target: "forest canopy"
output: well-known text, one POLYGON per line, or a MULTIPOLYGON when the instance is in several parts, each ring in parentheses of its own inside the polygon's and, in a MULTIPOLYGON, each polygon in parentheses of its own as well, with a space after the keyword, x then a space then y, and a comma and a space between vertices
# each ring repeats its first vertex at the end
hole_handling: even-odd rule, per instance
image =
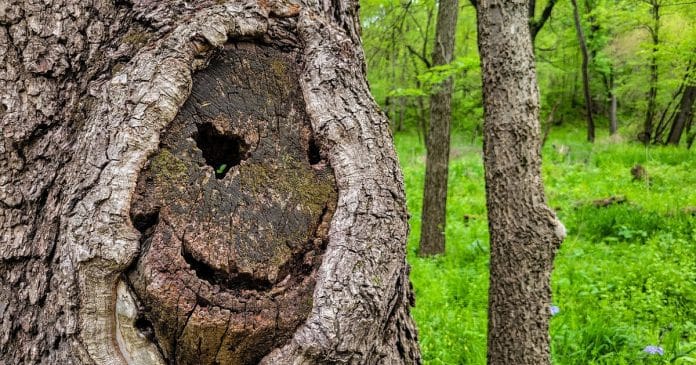
MULTIPOLYGON (((652 59, 656 62, 657 78, 651 142, 665 142, 669 133, 669 118, 678 112, 680 100, 687 86, 696 83, 696 74, 693 63, 696 59, 696 3, 688 0, 621 0, 617 1, 583 0, 577 3, 590 57, 589 72, 592 111, 597 117, 597 129, 608 129, 610 121, 611 95, 616 96, 618 126, 624 136, 635 139, 644 131, 643 124, 650 105, 649 94, 652 59)), ((427 97, 434 86, 452 74, 455 80, 453 103, 453 130, 474 137, 481 134, 482 109, 480 85, 481 81, 476 32, 476 10, 469 1, 461 1, 456 37, 456 49, 453 62, 446 66, 430 67, 437 5, 434 0, 362 0, 361 15, 369 78, 373 94, 389 115, 396 130, 411 129, 423 131, 427 117, 427 97)), ((544 127, 584 120, 587 113, 583 100, 581 68, 581 54, 573 19, 573 9, 571 1, 537 2, 530 24, 540 25, 550 5, 552 10, 535 37, 535 53, 541 99, 541 121, 544 127)), ((682 140, 693 141, 693 133, 682 140)))

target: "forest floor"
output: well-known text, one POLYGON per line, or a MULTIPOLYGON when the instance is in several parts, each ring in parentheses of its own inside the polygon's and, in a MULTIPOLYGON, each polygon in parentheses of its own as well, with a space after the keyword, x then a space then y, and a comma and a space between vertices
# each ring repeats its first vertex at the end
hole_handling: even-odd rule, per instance
MULTIPOLYGON (((543 150, 543 172, 548 200, 568 229, 568 235, 557 256, 552 280, 554 315, 551 320, 553 364, 696 364, 696 148, 651 147, 601 136, 594 145, 583 142, 583 130, 564 129, 552 132, 543 150)), ((416 307, 412 310, 418 326, 425 364, 486 364, 486 344, 488 272, 488 238, 485 199, 485 187, 480 145, 461 135, 453 135, 449 182, 447 241, 446 254, 433 258, 419 258, 416 254, 419 235, 425 156, 423 144, 415 134, 396 134, 394 138, 404 172, 411 222, 408 256, 412 268, 411 277, 416 293, 416 307)))

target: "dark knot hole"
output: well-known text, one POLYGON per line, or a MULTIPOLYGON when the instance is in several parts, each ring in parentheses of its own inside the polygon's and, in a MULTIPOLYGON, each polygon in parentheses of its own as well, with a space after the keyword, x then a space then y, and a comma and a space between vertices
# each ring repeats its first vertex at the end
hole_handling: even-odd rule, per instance
POLYGON ((319 147, 313 137, 309 141, 307 154, 309 163, 312 165, 318 164, 321 160, 320 148, 319 147))
POLYGON ((239 135, 228 135, 220 133, 213 125, 209 123, 197 125, 197 132, 193 137, 207 164, 213 168, 217 179, 222 179, 232 167, 239 165, 241 161, 245 159, 248 151, 248 146, 239 135))
POLYGON ((146 336, 149 340, 153 341, 155 337, 154 334, 154 328, 152 322, 143 316, 139 315, 134 323, 134 327, 142 334, 146 336))

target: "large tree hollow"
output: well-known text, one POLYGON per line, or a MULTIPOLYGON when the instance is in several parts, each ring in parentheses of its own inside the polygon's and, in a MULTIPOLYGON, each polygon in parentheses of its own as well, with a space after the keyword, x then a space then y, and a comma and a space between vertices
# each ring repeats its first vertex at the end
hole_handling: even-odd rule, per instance
POLYGON ((195 75, 191 95, 160 139, 160 147, 140 174, 131 210, 132 220, 143 236, 140 258, 126 276, 141 305, 139 316, 144 332, 155 332, 151 335, 169 364, 255 364, 272 349, 282 346, 306 318, 311 308, 316 272, 326 245, 329 225, 336 205, 337 194, 333 171, 323 160, 309 123, 299 83, 299 57, 295 52, 249 43, 239 43, 228 46, 211 60, 209 67, 195 75))

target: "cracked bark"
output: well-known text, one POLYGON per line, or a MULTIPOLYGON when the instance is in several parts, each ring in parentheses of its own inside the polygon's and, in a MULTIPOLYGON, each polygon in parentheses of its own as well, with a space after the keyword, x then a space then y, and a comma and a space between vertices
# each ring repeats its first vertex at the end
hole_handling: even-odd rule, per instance
POLYGON ((414 325, 408 314, 412 299, 405 259, 405 242, 408 231, 402 180, 386 119, 372 99, 365 81, 356 2, 227 2, 212 1, 155 3, 147 1, 85 3, 71 0, 46 2, 0 0, 0 117, 2 132, 0 151, 0 363, 21 364, 295 363, 408 364, 420 362, 414 325))
POLYGON ((489 301, 488 344, 488 364, 550 364, 550 351, 548 325, 550 314, 550 276, 556 251, 565 234, 565 229, 546 203, 541 176, 539 109, 539 100, 532 44, 527 23, 529 5, 526 1, 508 2, 485 0, 478 3, 478 40, 482 69, 484 108, 484 161, 491 250, 489 301))

